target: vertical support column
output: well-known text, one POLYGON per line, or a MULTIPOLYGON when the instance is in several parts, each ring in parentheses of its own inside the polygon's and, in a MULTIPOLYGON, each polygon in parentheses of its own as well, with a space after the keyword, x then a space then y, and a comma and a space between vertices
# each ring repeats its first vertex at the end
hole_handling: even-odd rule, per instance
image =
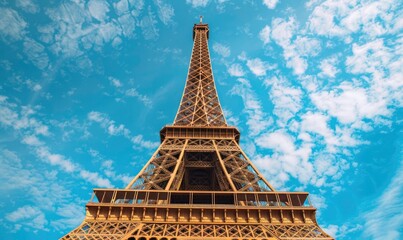
POLYGON ((243 156, 248 162, 251 167, 262 181, 271 189, 269 190, 275 191, 274 187, 269 183, 257 169, 253 164, 251 161, 243 151, 242 149, 234 139, 233 141, 234 143, 237 147, 243 156))
POLYGON ((231 177, 226 169, 225 165, 222 159, 219 151, 217 146, 215 142, 215 140, 212 140, 214 147, 215 148, 218 159, 224 173, 225 174, 228 181, 233 191, 237 191, 237 189, 234 184, 231 178, 231 177))
POLYGON ((136 176, 125 188, 126 189, 130 189, 135 182, 139 179, 144 172, 154 159, 159 152, 161 148, 165 143, 167 140, 166 138, 160 145, 156 151, 154 153, 150 159, 147 163, 136 176))
POLYGON ((173 172, 172 173, 169 181, 168 182, 166 188, 165 186, 165 190, 169 190, 170 189, 173 182, 176 177, 179 167, 183 161, 185 150, 189 140, 187 138, 184 144, 179 157, 177 161, 177 163, 175 167, 173 172))

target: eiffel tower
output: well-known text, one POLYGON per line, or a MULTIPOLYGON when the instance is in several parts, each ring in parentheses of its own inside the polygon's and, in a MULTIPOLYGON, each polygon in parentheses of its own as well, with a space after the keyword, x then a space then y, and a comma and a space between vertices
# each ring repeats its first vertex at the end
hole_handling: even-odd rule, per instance
POLYGON ((178 111, 173 125, 165 126, 160 132, 161 144, 137 176, 123 189, 95 189, 91 199, 86 206, 86 215, 82 224, 60 239, 67 240, 181 240, 214 239, 225 240, 255 239, 277 240, 316 239, 329 240, 333 239, 318 226, 315 215, 316 210, 310 203, 307 192, 277 192, 256 168, 239 145, 240 133, 236 127, 227 125, 217 94, 213 77, 208 47, 209 27, 201 21, 193 26, 193 49, 186 84, 178 111))

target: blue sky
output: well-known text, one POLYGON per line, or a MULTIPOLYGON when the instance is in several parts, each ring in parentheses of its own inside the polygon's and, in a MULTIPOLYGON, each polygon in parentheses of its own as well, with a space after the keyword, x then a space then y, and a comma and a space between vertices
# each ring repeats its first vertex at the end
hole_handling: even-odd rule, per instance
POLYGON ((276 190, 309 191, 314 204, 318 209, 318 221, 323 228, 338 239, 402 239, 403 209, 402 107, 403 63, 403 10, 401 1, 317 0, 306 1, 262 0, 231 1, 227 0, 146 1, 136 0, 104 1, 91 0, 53 1, 25 0, 0 0, 0 182, 0 215, 0 239, 57 239, 75 227, 84 219, 84 205, 89 199, 93 188, 122 188, 137 174, 159 144, 159 131, 164 125, 173 123, 185 82, 192 45, 192 27, 201 14, 210 26, 210 50, 216 85, 227 121, 241 130, 241 145, 276 190))

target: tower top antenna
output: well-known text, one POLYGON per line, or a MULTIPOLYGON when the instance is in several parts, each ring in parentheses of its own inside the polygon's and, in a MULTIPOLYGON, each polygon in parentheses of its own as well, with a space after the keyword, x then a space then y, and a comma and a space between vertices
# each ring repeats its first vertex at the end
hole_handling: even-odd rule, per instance
POLYGON ((200 23, 202 23, 203 17, 204 16, 200 15, 200 23))

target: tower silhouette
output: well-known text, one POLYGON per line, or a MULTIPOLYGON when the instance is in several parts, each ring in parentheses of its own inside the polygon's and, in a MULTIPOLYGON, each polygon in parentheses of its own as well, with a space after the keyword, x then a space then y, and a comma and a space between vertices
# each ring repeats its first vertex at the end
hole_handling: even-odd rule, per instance
POLYGON ((284 192, 276 191, 256 168, 239 145, 240 134, 237 128, 227 125, 218 97, 214 82, 208 47, 209 26, 201 22, 193 26, 193 49, 186 83, 178 111, 173 124, 164 127, 160 132, 161 144, 144 167, 125 189, 95 189, 92 198, 86 206, 86 215, 82 224, 60 239, 67 240, 85 239, 90 240, 106 239, 139 240, 174 240, 185 239, 189 240, 204 239, 264 239, 268 240, 283 239, 316 239, 329 240, 333 239, 318 226, 315 215, 316 210, 310 203, 307 192, 284 192))

